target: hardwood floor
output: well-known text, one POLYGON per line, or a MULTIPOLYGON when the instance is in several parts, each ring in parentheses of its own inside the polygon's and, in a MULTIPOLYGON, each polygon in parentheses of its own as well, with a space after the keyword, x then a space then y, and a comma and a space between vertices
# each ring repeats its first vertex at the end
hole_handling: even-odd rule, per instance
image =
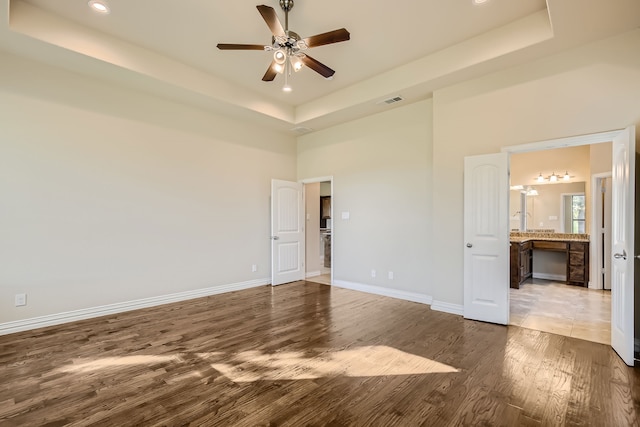
POLYGON ((625 366, 609 346, 514 326, 506 327, 465 320, 458 316, 432 311, 428 306, 309 282, 300 282, 274 287, 262 287, 0 337, 0 426, 159 426, 163 425, 226 426, 447 426, 470 425, 504 426, 569 425, 616 426, 640 426, 640 372, 625 366))

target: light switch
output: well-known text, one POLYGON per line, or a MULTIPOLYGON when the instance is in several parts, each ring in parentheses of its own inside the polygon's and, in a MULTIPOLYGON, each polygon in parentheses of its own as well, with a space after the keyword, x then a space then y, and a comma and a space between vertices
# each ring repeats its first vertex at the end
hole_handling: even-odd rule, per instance
POLYGON ((346 211, 343 211, 341 214, 341 218, 344 220, 346 220, 350 219, 350 212, 346 211))
POLYGON ((558 220, 558 216, 551 215, 553 216, 549 216, 549 220, 555 221, 553 220, 558 220))

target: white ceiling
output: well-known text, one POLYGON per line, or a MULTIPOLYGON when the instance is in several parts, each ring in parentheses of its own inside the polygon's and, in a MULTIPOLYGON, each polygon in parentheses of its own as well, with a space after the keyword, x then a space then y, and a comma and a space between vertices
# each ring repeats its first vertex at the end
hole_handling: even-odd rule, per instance
POLYGON ((337 71, 333 80, 326 80, 308 68, 294 74, 290 82, 294 89, 292 93, 282 93, 282 75, 271 83, 260 81, 272 58, 267 51, 218 51, 216 43, 270 44, 271 35, 255 6, 261 3, 274 7, 284 24, 284 15, 276 0, 235 0, 230 2, 193 0, 106 0, 111 9, 110 15, 99 15, 88 8, 87 0, 0 0, 0 49, 82 73, 114 81, 242 119, 286 130, 298 125, 318 129, 388 108, 376 103, 389 96, 401 95, 409 102, 428 97, 438 88, 507 66, 517 65, 573 46, 640 26, 640 0, 490 0, 478 6, 471 0, 425 0, 405 2, 385 2, 378 0, 323 1, 297 0, 289 16, 289 27, 304 37, 344 27, 351 33, 351 40, 308 50, 310 55, 337 71))

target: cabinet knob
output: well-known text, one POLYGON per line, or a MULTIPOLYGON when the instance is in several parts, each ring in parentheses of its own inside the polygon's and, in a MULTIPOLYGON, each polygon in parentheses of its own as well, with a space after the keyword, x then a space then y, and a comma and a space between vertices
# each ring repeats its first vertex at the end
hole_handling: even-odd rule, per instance
POLYGON ((466 246, 467 248, 471 248, 474 246, 470 243, 467 243, 466 246))

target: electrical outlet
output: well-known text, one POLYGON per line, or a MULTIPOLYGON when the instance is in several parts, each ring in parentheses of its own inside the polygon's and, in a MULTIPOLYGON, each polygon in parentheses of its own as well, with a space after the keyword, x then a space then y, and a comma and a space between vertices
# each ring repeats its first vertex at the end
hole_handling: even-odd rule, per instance
POLYGON ((376 277, 376 271, 377 270, 373 269, 371 271, 371 277, 374 278, 376 277))
POLYGON ((388 274, 388 278, 389 280, 393 280, 394 278, 394 273, 393 271, 389 271, 388 274))
POLYGON ((22 293, 23 294, 16 294, 15 297, 15 305, 16 307, 21 306, 25 306, 26 304, 26 294, 22 293))
POLYGON ((259 267, 255 264, 253 264, 252 267, 252 272, 257 272, 258 268, 259 267))

